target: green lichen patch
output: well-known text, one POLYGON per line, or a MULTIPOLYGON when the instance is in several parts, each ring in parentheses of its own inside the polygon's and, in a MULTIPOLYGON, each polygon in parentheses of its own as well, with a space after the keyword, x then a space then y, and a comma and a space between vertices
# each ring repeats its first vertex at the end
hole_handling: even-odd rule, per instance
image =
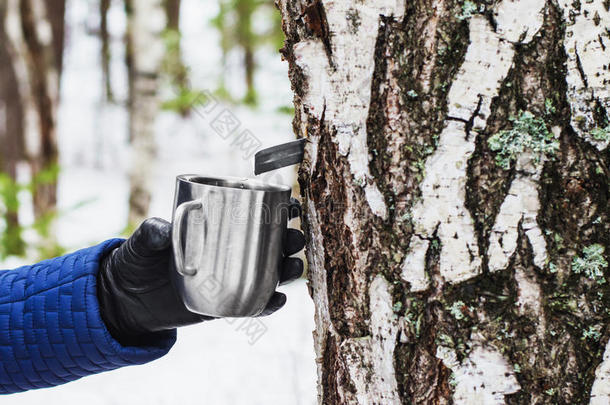
POLYGON ((572 262, 572 271, 577 274, 583 274, 590 279, 595 281, 599 284, 605 284, 606 282, 604 271, 608 266, 608 263, 604 257, 604 247, 599 244, 593 244, 583 249, 581 257, 575 257, 572 262))
POLYGON ((424 312, 425 304, 418 299, 410 296, 407 300, 407 305, 405 306, 404 317, 406 328, 405 333, 407 334, 407 338, 411 341, 414 341, 420 338, 422 325, 424 321, 424 312))
POLYGON ((548 98, 546 98, 545 101, 545 110, 546 114, 550 115, 551 114, 555 114, 556 112, 556 108, 554 105, 552 100, 548 98))
POLYGON ((607 127, 598 127, 593 129, 590 133, 593 139, 599 141, 606 142, 610 140, 610 125, 605 126, 607 127))
POLYGON ((462 6, 462 13, 458 16, 456 17, 460 20, 466 20, 478 13, 478 9, 477 5, 473 2, 469 0, 465 0, 462 6))
POLYGON ((466 306, 463 301, 455 301, 448 309, 450 313, 456 320, 460 320, 464 319, 465 315, 462 311, 466 306))
POLYGON ((599 341, 602 335, 601 332, 601 327, 598 325, 593 325, 586 328, 588 329, 583 330, 583 333, 581 339, 584 340, 591 339, 589 340, 599 341))
POLYGON ((528 111, 524 111, 517 117, 510 117, 509 119, 512 124, 512 128, 507 130, 503 130, 490 137, 488 141, 488 145, 492 151, 496 152, 496 164, 506 170, 510 169, 511 163, 515 161, 518 156, 526 151, 532 152, 536 163, 539 163, 546 156, 554 156, 559 148, 559 142, 555 136, 548 128, 544 120, 535 116, 528 111))

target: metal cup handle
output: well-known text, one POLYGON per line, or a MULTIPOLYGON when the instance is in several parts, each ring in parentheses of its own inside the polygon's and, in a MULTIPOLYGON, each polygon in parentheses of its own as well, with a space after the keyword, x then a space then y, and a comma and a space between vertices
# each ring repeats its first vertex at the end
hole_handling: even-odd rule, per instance
POLYGON ((192 210, 202 209, 204 204, 199 200, 195 200, 193 201, 185 202, 177 207, 174 218, 174 222, 172 232, 172 238, 173 248, 176 265, 176 271, 183 276, 192 276, 196 274, 197 270, 196 268, 190 268, 185 266, 185 262, 184 253, 182 249, 182 232, 181 232, 185 215, 192 210))

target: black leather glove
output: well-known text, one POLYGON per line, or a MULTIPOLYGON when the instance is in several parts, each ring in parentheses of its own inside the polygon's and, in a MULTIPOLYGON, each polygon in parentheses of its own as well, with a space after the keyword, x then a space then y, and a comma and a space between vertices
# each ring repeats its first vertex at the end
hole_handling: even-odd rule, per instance
MULTIPOLYGON (((174 271, 173 256, 171 252, 171 224, 159 218, 152 218, 145 221, 126 242, 106 255, 102 260, 97 278, 97 292, 101 315, 112 336, 124 345, 138 344, 140 337, 147 333, 170 329, 200 322, 212 318, 193 313, 187 310, 174 288, 170 278, 170 271, 174 271)), ((284 284, 299 278, 303 272, 303 262, 297 258, 287 257, 303 249, 304 245, 304 236, 299 230, 289 229, 283 251, 285 256, 279 283, 284 284)), ((266 316, 280 309, 286 303, 286 296, 276 291, 260 316, 266 316)), ((301 207, 296 199, 291 199, 290 219, 300 215, 301 207)))

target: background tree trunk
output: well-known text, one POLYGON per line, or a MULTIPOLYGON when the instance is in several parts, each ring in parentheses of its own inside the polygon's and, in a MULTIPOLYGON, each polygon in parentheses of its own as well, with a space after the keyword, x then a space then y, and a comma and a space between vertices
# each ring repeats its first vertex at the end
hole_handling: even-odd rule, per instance
POLYGON ((236 36, 237 43, 243 50, 243 64, 245 71, 246 93, 243 101, 247 104, 256 105, 257 101, 257 97, 254 78, 256 67, 255 57, 256 35, 253 31, 252 21, 254 12, 259 5, 255 0, 238 0, 233 3, 238 21, 236 36))
POLYGON ((128 58, 131 71, 129 75, 130 85, 130 100, 129 104, 130 124, 130 136, 132 144, 133 156, 131 163, 130 182, 129 216, 128 221, 129 227, 137 226, 147 215, 151 197, 151 173, 154 167, 154 162, 156 155, 156 145, 154 137, 155 119, 159 110, 158 88, 159 82, 159 72, 164 50, 164 45, 161 36, 166 24, 166 19, 162 0, 129 0, 127 4, 128 18, 128 58))
POLYGON ((110 64, 111 60, 110 37, 108 29, 108 14, 112 0, 99 0, 100 26, 100 30, 99 34, 101 43, 101 64, 103 81, 106 101, 110 102, 114 102, 114 96, 112 88, 111 73, 110 64))
POLYGON ((320 404, 503 404, 607 404, 610 400, 610 349, 605 350, 609 335, 610 295, 606 254, 609 246, 609 79, 608 2, 599 0, 585 2, 533 0, 473 1, 440 0, 420 1, 278 0, 287 39, 283 53, 289 63, 296 108, 294 131, 309 140, 299 178, 304 199, 310 291, 316 306, 316 347, 320 404))
POLYGON ((25 153, 31 168, 32 178, 35 183, 33 196, 35 214, 37 218, 54 211, 56 203, 56 178, 53 174, 58 165, 58 154, 56 134, 56 118, 59 99, 59 75, 61 68, 61 57, 63 46, 63 18, 64 2, 60 0, 41 2, 30 0, 7 0, 7 9, 5 25, 8 42, 7 48, 11 53, 10 61, 14 72, 23 114, 25 153))
MULTIPOLYGON (((20 102, 14 102, 19 99, 19 91, 13 65, 8 62, 14 53, 10 47, 4 24, 7 11, 7 3, 0 3, 0 61, 6 61, 0 65, 0 171, 9 176, 15 185, 17 178, 17 165, 23 158, 23 110, 20 102)), ((22 255, 25 250, 25 244, 21 236, 21 229, 17 209, 5 203, 4 219, 6 228, 5 233, 5 255, 22 255)), ((3 197, 6 200, 17 199, 16 188, 8 186, 3 197)))
POLYGON ((180 13, 181 4, 181 0, 164 0, 164 5, 166 13, 167 18, 166 29, 172 30, 179 31, 180 13))
POLYGON ((52 33, 53 60, 57 74, 58 83, 61 79, 63 64, 64 40, 65 36, 65 20, 66 0, 45 0, 47 13, 48 13, 48 18, 51 25, 52 33))
MULTIPOLYGON (((168 81, 175 94, 178 99, 182 99, 191 91, 189 83, 188 70, 183 61, 181 46, 180 19, 181 0, 164 0, 164 7, 167 18, 166 27, 164 32, 165 52, 162 64, 162 73, 168 81)), ((183 105, 178 110, 184 117, 190 113, 190 106, 183 105)))

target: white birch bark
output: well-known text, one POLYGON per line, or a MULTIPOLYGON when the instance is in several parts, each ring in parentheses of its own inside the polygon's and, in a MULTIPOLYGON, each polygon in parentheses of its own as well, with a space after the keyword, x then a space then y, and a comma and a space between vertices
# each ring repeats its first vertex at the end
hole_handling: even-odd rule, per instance
POLYGON ((577 134, 593 144, 600 150, 605 149, 608 145, 609 140, 596 140, 591 135, 591 131, 597 127, 594 112, 598 103, 604 108, 606 117, 610 119, 610 72, 608 68, 608 59, 610 59, 610 39, 608 35, 608 23, 610 19, 610 15, 607 4, 602 0, 575 2, 567 0, 560 0, 559 4, 563 10, 567 25, 564 43, 564 47, 568 57, 567 63, 568 71, 566 80, 568 85, 568 97, 572 113, 571 119, 573 128, 577 134))
POLYGON ((404 2, 400 0, 382 0, 369 5, 359 5, 357 9, 349 2, 337 1, 325 3, 326 13, 329 29, 334 35, 332 49, 334 65, 330 66, 323 41, 313 40, 297 44, 294 50, 297 64, 305 71, 310 80, 307 95, 303 102, 310 114, 319 118, 323 112, 337 130, 335 138, 340 154, 347 157, 355 181, 362 185, 373 213, 383 218, 387 213, 387 207, 376 185, 372 183, 368 164, 369 154, 366 142, 366 121, 368 114, 372 78, 374 66, 374 52, 377 30, 373 28, 379 25, 379 15, 401 17, 404 9, 404 2), (348 14, 354 10, 358 11, 360 28, 355 29, 349 24, 348 14))
MULTIPOLYGON (((369 152, 366 143, 367 130, 366 123, 371 96, 370 92, 374 65, 374 50, 380 15, 401 17, 405 4, 400 0, 385 0, 380 2, 358 5, 357 9, 349 2, 337 1, 324 3, 329 29, 333 36, 332 54, 333 66, 329 62, 324 43, 319 40, 311 40, 297 44, 294 49, 296 62, 309 78, 309 88, 302 106, 310 114, 320 119, 324 113, 325 118, 336 130, 335 142, 341 155, 346 156, 354 179, 364 190, 368 204, 373 214, 383 218, 387 216, 387 207, 379 190, 371 178, 368 163, 369 152), (350 24, 346 17, 356 9, 360 20, 358 29, 350 24)), ((383 279, 377 277, 370 287, 370 304, 375 313, 371 320, 372 335, 364 338, 344 341, 340 348, 345 364, 345 371, 353 383, 355 392, 340 389, 339 394, 343 403, 379 403, 392 404, 399 403, 392 361, 394 344, 398 330, 392 309, 391 297, 383 279), (362 365, 373 370, 371 379, 361 373, 362 365)), ((320 346, 327 332, 336 333, 331 323, 325 296, 323 262, 314 256, 309 256, 311 263, 319 262, 320 277, 313 294, 317 302, 316 309, 317 329, 315 334, 318 356, 323 352, 320 346)), ((348 208, 344 221, 348 227, 353 226, 355 239, 351 241, 354 247, 358 244, 356 227, 360 218, 350 214, 352 210, 348 208)), ((312 240, 316 245, 322 236, 314 233, 312 240)), ((366 264, 366 254, 359 258, 362 267, 366 264)), ((322 360, 318 359, 318 374, 321 375, 322 360)), ((309 147, 316 149, 316 139, 309 147)), ((320 396, 321 403, 325 400, 320 396)))
MULTIPOLYGON (((468 200, 472 160, 480 157, 490 128, 507 127, 509 115, 496 114, 500 109, 516 113, 514 105, 495 105, 513 83, 527 74, 523 55, 546 35, 541 28, 559 13, 569 22, 565 38, 567 94, 562 95, 571 113, 571 124, 548 124, 557 139, 564 139, 571 130, 602 151, 609 142, 591 138, 589 131, 599 122, 599 106, 608 103, 606 45, 610 21, 603 1, 588 1, 575 13, 576 2, 562 1, 557 4, 544 0, 503 0, 491 6, 475 2, 434 1, 428 6, 416 1, 349 2, 340 0, 296 1, 278 0, 288 40, 284 53, 291 65, 296 110, 295 129, 298 136, 308 138, 305 164, 300 174, 305 195, 311 294, 316 306, 315 350, 317 355, 319 403, 399 404, 412 387, 405 387, 405 370, 421 371, 401 364, 404 359, 417 357, 433 376, 419 380, 430 385, 426 398, 435 398, 431 403, 481 404, 505 404, 509 398, 530 398, 535 404, 567 397, 585 397, 595 404, 608 400, 609 350, 599 361, 592 392, 575 392, 573 387, 546 386, 543 392, 535 392, 523 369, 544 356, 545 345, 569 346, 564 365, 575 368, 574 350, 583 350, 581 333, 560 335, 564 343, 558 344, 548 302, 557 299, 541 281, 552 254, 557 258, 558 246, 550 246, 542 222, 550 159, 535 160, 530 150, 518 156, 510 172, 504 172, 505 196, 495 196, 498 210, 487 220, 488 231, 477 229, 468 200), (388 197, 391 188, 379 181, 380 177, 395 179, 405 175, 398 157, 409 147, 407 121, 431 117, 411 117, 404 95, 428 103, 435 88, 439 44, 447 44, 442 19, 456 23, 455 11, 462 13, 457 20, 468 25, 468 42, 444 99, 446 110, 433 110, 433 114, 445 114, 434 150, 426 156, 419 192, 410 210, 388 197), (531 322, 528 338, 519 337, 504 324, 490 328, 503 336, 486 335, 482 330, 498 321, 483 310, 467 306, 458 299, 480 283, 503 280, 498 274, 510 278, 510 294, 503 291, 474 298, 477 303, 511 301, 511 323, 523 318, 531 322), (424 35, 423 48, 433 50, 422 65, 410 66, 382 46, 390 30, 405 30, 405 60, 421 51, 411 40, 414 33, 424 35), (468 337, 458 341, 440 328, 426 337, 435 342, 422 342, 421 316, 404 306, 422 301, 425 315, 442 324, 448 312, 459 322, 451 323, 454 335, 469 329, 468 337), (419 71, 418 84, 424 95, 411 90, 393 69, 395 65, 419 71), (526 361, 502 345, 509 339, 534 341, 526 361), (370 133, 371 110, 381 110, 388 133, 370 133), (385 154, 391 173, 375 173, 370 164, 378 154, 385 154), (321 203, 329 200, 339 205, 340 224, 325 223, 334 213, 321 203), (405 251, 390 250, 400 245, 389 236, 399 238, 411 231, 409 246, 405 251), (397 232, 396 218, 410 218, 413 230, 397 232), (370 142, 385 136, 386 151, 371 150, 370 142), (376 79, 375 71, 386 63, 385 70, 396 75, 376 79), (422 356, 417 346, 435 347, 434 353, 422 356), (379 89, 372 88, 376 80, 382 81, 379 89)), ((570 262, 577 253, 573 245, 560 255, 560 283, 570 276, 570 262)), ((571 147, 562 144, 566 151, 559 166, 575 160, 571 147)), ((522 88, 536 88, 536 82, 527 82, 522 88)), ((530 102, 545 106, 545 97, 530 102)), ((430 330, 439 327, 434 323, 424 326, 430 330)), ((581 304, 583 299, 575 294, 574 300, 581 304)))
POLYGON ((533 248, 535 265, 541 268, 545 267, 547 256, 546 243, 536 220, 540 207, 539 198, 537 190, 542 171, 543 161, 535 163, 534 158, 530 153, 525 153, 517 159, 516 168, 518 173, 512 183, 507 196, 502 205, 492 231, 488 253, 489 267, 490 271, 498 271, 507 268, 510 259, 516 250, 518 235, 518 226, 522 226, 533 248))
POLYGON ((503 1, 498 7, 497 30, 481 15, 470 18, 470 44, 459 74, 449 92, 448 113, 450 120, 441 134, 438 149, 426 162, 426 176, 421 184, 422 198, 413 209, 412 216, 415 224, 416 244, 406 259, 409 268, 403 266, 405 281, 417 280, 416 285, 422 284, 424 279, 419 241, 432 237, 433 233, 437 232, 442 245, 440 273, 448 283, 464 281, 480 273, 481 266, 478 247, 470 214, 465 207, 466 165, 474 150, 477 132, 484 129, 492 101, 512 65, 515 43, 528 43, 542 24, 540 11, 545 1, 503 1), (411 267, 411 263, 418 265, 411 267))

